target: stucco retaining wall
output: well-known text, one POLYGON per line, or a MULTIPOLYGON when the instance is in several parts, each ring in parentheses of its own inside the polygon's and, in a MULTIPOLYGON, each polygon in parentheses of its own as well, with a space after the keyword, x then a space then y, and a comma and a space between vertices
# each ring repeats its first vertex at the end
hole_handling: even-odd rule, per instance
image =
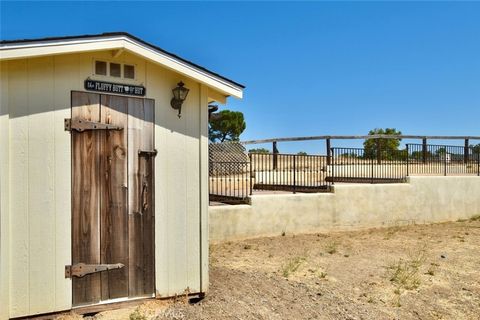
POLYGON ((465 219, 480 214, 480 177, 462 177, 410 177, 408 183, 400 184, 336 184, 333 193, 303 194, 282 194, 252 195, 251 205, 213 206, 209 207, 209 217, 210 239, 213 242, 267 236, 279 235, 283 232, 290 233, 301 233, 379 227, 417 223, 430 223, 465 219))

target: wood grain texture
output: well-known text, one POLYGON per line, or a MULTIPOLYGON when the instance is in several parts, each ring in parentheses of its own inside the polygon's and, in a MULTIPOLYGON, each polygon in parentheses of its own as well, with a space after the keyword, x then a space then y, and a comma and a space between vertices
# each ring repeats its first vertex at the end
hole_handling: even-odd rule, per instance
POLYGON ((123 263, 125 268, 87 275, 82 278, 73 278, 73 285, 74 306, 90 304, 122 297, 150 296, 154 291, 154 197, 153 158, 149 156, 138 156, 138 150, 153 150, 154 116, 154 101, 119 96, 78 93, 73 92, 72 97, 72 119, 76 118, 121 126, 124 130, 89 130, 79 133, 72 131, 73 179, 73 233, 73 263, 123 263))
POLYGON ((100 130, 100 137, 100 180, 100 205, 101 237, 101 264, 108 264, 122 263, 126 267, 101 273, 102 300, 106 300, 128 296, 128 239, 127 202, 127 98, 118 96, 106 95, 101 95, 101 122, 125 127, 123 130, 100 130))
MULTIPOLYGON (((155 220, 154 222, 155 212, 155 182, 154 175, 155 157, 141 157, 140 162, 140 171, 143 175, 143 183, 147 186, 143 195, 143 232, 144 236, 143 247, 144 254, 143 259, 145 268, 144 271, 144 294, 153 294, 155 287, 155 277, 154 232, 155 220)), ((143 149, 148 150, 152 150, 155 148, 154 137, 154 100, 148 99, 144 99, 144 123, 142 135, 143 143, 143 149)))
POLYGON ((128 136, 129 142, 129 226, 130 230, 129 241, 130 250, 129 259, 130 264, 129 281, 129 297, 135 297, 149 295, 154 292, 154 176, 154 158, 149 156, 139 156, 138 150, 154 150, 153 136, 154 132, 154 104, 152 100, 145 99, 129 98, 128 136))
MULTIPOLYGON (((100 264, 100 231, 99 210, 100 204, 99 189, 99 177, 100 165, 98 156, 99 150, 99 131, 87 131, 80 133, 72 132, 72 254, 72 264, 79 263, 100 264)), ((101 297, 101 291, 100 274, 92 274, 81 278, 72 278, 73 292, 73 305, 77 306, 99 302, 101 297)), ((82 119, 92 121, 100 121, 100 99, 98 94, 76 92, 72 92, 72 119, 82 119)))

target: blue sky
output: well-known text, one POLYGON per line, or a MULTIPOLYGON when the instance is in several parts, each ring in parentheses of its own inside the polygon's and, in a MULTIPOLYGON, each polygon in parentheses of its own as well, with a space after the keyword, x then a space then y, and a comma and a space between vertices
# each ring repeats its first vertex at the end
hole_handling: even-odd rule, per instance
MULTIPOLYGON (((125 31, 246 85, 245 99, 231 100, 226 108, 243 111, 248 125, 241 139, 334 134, 365 134, 374 127, 394 127, 406 134, 457 135, 480 135, 480 3, 460 3, 324 2, 245 2, 118 2, 30 3, 1 1, 1 39, 10 39, 98 33, 112 31, 125 31)), ((280 144, 280 151, 322 151, 323 145, 319 142, 280 144)))

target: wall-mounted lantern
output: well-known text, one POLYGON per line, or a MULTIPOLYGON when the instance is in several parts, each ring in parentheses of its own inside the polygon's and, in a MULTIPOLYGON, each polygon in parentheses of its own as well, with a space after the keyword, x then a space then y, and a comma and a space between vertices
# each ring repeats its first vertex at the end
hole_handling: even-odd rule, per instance
POLYGON ((178 82, 177 87, 172 90, 173 94, 173 98, 171 100, 171 105, 173 109, 178 110, 178 116, 180 119, 181 115, 181 109, 182 105, 188 94, 189 90, 189 89, 185 88, 183 82, 178 82))

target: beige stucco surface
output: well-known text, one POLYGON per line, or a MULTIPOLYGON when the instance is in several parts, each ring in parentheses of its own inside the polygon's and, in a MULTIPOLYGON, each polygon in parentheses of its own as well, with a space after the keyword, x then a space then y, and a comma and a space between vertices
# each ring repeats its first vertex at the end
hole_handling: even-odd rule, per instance
POLYGON ((208 287, 208 231, 207 226, 208 192, 206 183, 208 171, 208 102, 210 97, 220 95, 204 85, 126 51, 115 58, 110 50, 15 60, 2 62, 0 121, 0 237, 0 319, 71 309, 72 298, 71 279, 65 279, 64 268, 71 263, 71 152, 70 133, 64 130, 64 118, 70 118, 70 95, 72 90, 84 91, 84 80, 88 78, 114 82, 137 84, 146 86, 147 98, 155 99, 155 146, 158 152, 155 162, 155 216, 156 294, 162 297, 183 294, 188 287, 191 292, 205 292, 208 287), (131 80, 94 76, 93 69, 95 59, 136 65, 136 80, 131 80), (190 91, 182 109, 182 118, 177 118, 177 112, 170 107, 171 90, 182 80, 190 91))
POLYGON ((209 206, 210 241, 219 241, 279 235, 283 232, 290 233, 301 233, 379 227, 417 223, 427 223, 449 221, 468 218, 480 214, 480 177, 410 177, 408 184, 336 184, 333 193, 303 194, 278 194, 252 195, 251 205, 209 206))

